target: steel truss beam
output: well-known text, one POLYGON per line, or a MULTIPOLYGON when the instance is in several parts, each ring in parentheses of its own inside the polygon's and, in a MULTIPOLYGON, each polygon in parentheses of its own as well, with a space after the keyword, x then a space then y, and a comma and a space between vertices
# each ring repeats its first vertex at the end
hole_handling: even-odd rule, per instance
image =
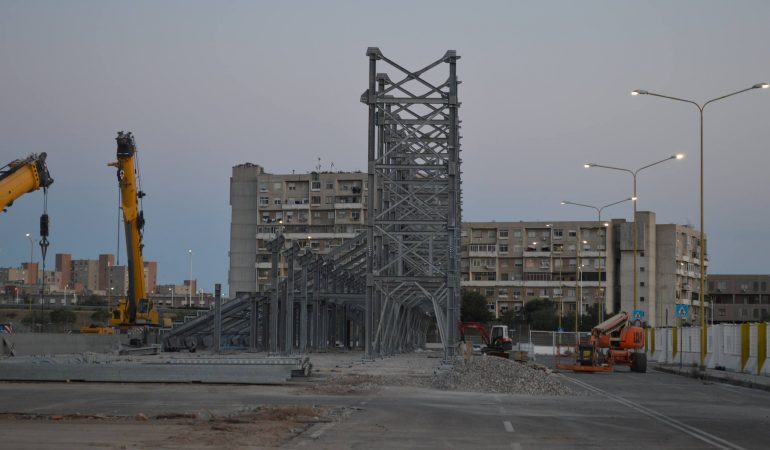
POLYGON ((369 48, 369 86, 360 99, 369 109, 368 158, 369 198, 368 196, 365 324, 365 347, 367 358, 411 349, 422 344, 430 321, 436 322, 448 358, 453 356, 459 308, 459 234, 461 217, 459 128, 456 65, 458 58, 455 51, 447 51, 443 57, 416 71, 410 71, 387 57, 377 48, 369 48), (437 75, 442 81, 436 84, 437 72, 444 67, 448 68, 448 76, 437 75), (388 73, 378 73, 378 63, 387 67, 388 73))

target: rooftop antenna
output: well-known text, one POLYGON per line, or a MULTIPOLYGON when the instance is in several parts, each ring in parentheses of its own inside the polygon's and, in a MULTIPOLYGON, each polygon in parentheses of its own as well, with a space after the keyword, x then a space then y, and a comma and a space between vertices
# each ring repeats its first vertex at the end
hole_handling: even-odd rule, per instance
POLYGON ((330 167, 330 172, 333 172, 334 170, 334 164, 332 160, 330 167))
POLYGON ((318 163, 316 167, 316 172, 320 172, 321 170, 321 159, 322 158, 318 157, 318 163))

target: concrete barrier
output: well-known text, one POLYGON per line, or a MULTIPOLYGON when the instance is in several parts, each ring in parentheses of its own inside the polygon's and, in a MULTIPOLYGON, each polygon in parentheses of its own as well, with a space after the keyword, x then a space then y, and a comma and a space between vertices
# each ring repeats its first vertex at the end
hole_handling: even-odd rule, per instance
POLYGON ((4 334, 0 337, 3 356, 12 354, 16 356, 62 354, 71 354, 87 352, 102 353, 117 351, 120 346, 120 335, 79 334, 30 333, 19 333, 17 334, 4 334))

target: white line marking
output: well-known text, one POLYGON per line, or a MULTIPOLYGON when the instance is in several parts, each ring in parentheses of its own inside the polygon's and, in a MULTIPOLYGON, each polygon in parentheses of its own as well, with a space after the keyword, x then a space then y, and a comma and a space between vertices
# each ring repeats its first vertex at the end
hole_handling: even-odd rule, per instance
POLYGON ((514 432, 514 428, 510 421, 504 421, 503 423, 506 431, 509 432, 514 432))
POLYGON ((708 433, 702 430, 683 423, 651 409, 637 404, 584 382, 563 375, 559 375, 566 379, 588 390, 608 398, 638 411, 643 414, 671 427, 682 431, 691 436, 715 447, 727 450, 746 450, 745 448, 708 433))
POLYGON ((362 406, 366 405, 369 402, 365 400, 363 402, 362 400, 359 404, 362 406))

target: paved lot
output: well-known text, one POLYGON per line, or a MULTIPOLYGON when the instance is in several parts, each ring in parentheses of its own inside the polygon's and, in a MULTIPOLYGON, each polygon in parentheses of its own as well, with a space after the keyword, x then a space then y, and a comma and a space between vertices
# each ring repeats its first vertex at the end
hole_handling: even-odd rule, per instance
MULTIPOLYGON (((554 397, 448 392, 400 385, 354 391, 340 395, 325 395, 304 383, 276 387, 262 386, 0 383, 1 412, 42 414, 93 413, 128 416, 128 420, 51 421, 50 417, 21 419, 7 415, 0 419, 0 440, 5 448, 266 448, 270 447, 327 449, 456 448, 520 449, 597 448, 687 448, 762 449, 770 442, 770 393, 654 372, 643 374, 620 372, 612 374, 564 374, 564 381, 576 391, 575 395, 554 397), (260 432, 208 425, 207 418, 256 408, 261 405, 321 405, 336 412, 331 418, 294 422, 281 439, 266 441, 260 432), (201 419, 171 422, 133 420, 139 412, 150 417, 170 412, 197 412, 201 419), (204 429, 209 439, 182 439, 204 429)), ((336 356, 327 364, 318 364, 324 373, 388 371, 402 375, 427 373, 437 365, 435 359, 425 359, 426 370, 398 358, 369 365, 356 364, 357 355, 336 356)))

